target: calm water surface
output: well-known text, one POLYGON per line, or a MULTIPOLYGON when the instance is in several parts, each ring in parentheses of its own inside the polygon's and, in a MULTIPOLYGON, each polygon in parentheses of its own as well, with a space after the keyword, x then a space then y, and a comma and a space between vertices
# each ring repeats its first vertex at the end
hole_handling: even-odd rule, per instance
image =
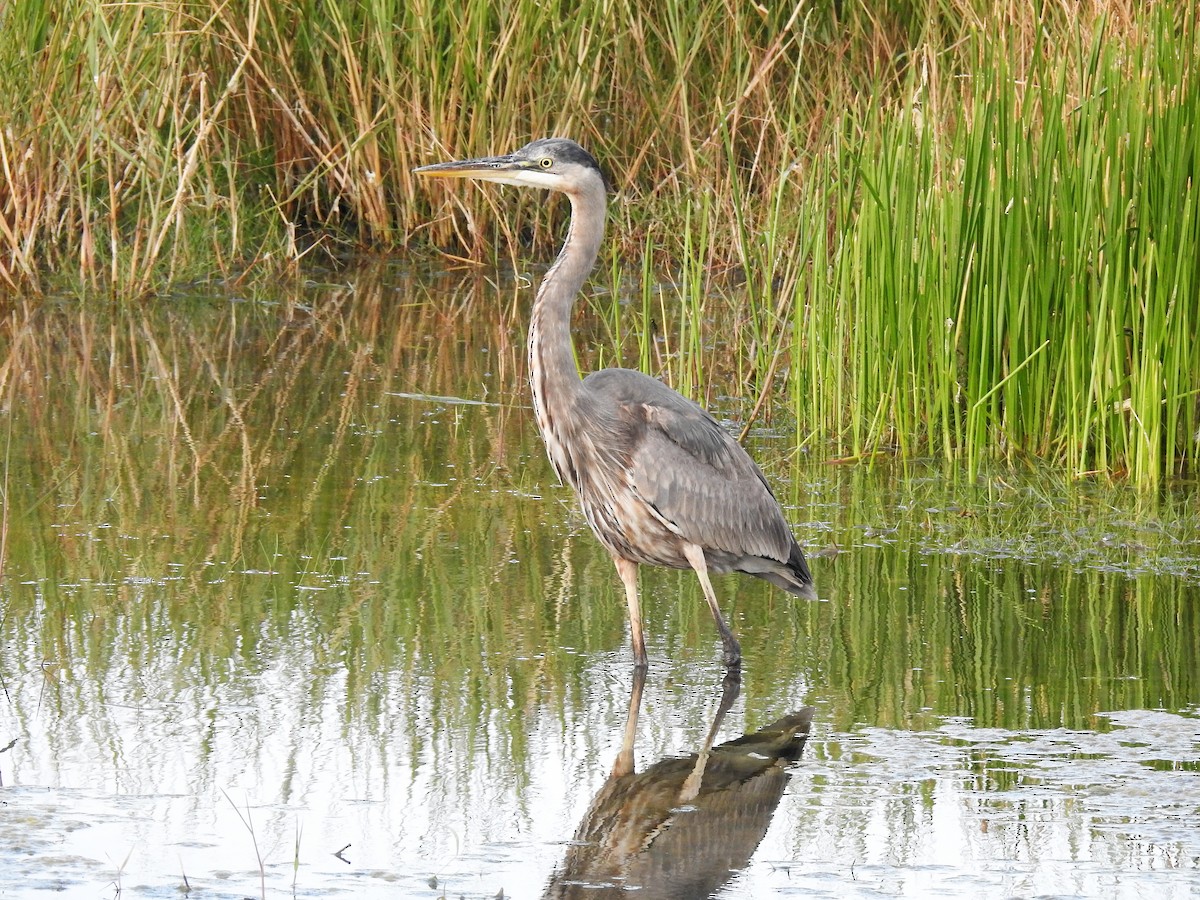
MULTIPOLYGON (((632 755, 621 756, 634 690, 622 593, 613 568, 547 465, 526 402, 523 353, 528 287, 420 278, 383 266, 273 302, 185 296, 128 312, 68 301, 17 306, 0 328, 5 524, 0 623, 0 897, 362 897, 717 896, 726 898, 987 896, 1188 897, 1200 893, 1200 551, 1195 491, 1185 487, 1153 497, 1033 474, 966 481, 951 469, 832 466, 797 450, 787 422, 769 422, 750 440, 813 560, 822 601, 807 604, 745 577, 716 581, 747 660, 738 694, 723 684, 719 642, 694 579, 673 571, 643 573, 651 668, 631 727, 632 755), (812 724, 790 744, 794 762, 774 758, 787 737, 721 747, 811 706, 812 724), (615 873, 646 880, 642 891, 621 891, 615 873)), ((707 401, 734 420, 739 387, 726 383, 707 401)), ((612 336, 589 323, 584 337, 599 346, 612 336)))

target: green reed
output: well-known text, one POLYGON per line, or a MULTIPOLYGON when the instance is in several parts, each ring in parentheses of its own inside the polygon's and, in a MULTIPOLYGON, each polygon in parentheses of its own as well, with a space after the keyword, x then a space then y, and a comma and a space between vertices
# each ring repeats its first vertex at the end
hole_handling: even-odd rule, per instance
POLYGON ((843 115, 813 174, 849 187, 855 201, 834 207, 832 241, 805 256, 811 267, 794 283, 795 352, 809 346, 791 389, 795 415, 846 455, 931 453, 966 460, 972 473, 989 457, 1049 459, 1077 474, 1126 472, 1136 482, 1150 484, 1195 464, 1200 453, 1200 348, 1192 337, 1200 309, 1200 241, 1194 173, 1199 157, 1194 20, 1183 30, 1162 14, 1146 23, 1143 43, 1119 41, 1103 18, 1067 46, 1037 43, 1019 69, 1005 33, 979 44, 977 62, 955 96, 939 96, 932 83, 914 82, 909 102, 896 106, 876 97, 843 115))
POLYGON ((1051 459, 1075 474, 1099 472, 1153 485, 1197 463, 1200 389, 1197 162, 1196 14, 1188 4, 1160 3, 1145 11, 1117 0, 1077 10, 1028 4, 819 2, 786 6, 676 0, 664 4, 584 3, 567 15, 552 4, 520 0, 501 11, 490 3, 311 2, 47 4, 30 0, 0 12, 0 246, 0 287, 30 289, 67 280, 133 298, 210 274, 264 280, 305 259, 335 260, 354 250, 436 245, 460 256, 520 259, 551 254, 565 218, 564 204, 536 196, 415 184, 411 167, 434 159, 506 151, 539 134, 571 134, 594 149, 615 178, 610 284, 640 273, 642 303, 610 311, 609 344, 685 389, 743 396, 746 421, 795 419, 797 446, 851 459, 886 454, 964 459, 977 472, 987 457, 1051 459))

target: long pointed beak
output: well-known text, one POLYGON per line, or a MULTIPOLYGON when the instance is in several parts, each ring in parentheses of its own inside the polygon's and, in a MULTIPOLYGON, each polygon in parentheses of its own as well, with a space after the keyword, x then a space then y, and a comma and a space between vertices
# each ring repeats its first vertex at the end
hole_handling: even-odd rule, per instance
POLYGON ((470 178, 493 179, 514 171, 519 171, 522 167, 517 159, 512 155, 505 155, 446 162, 423 166, 413 169, 414 173, 429 177, 444 178, 470 178))

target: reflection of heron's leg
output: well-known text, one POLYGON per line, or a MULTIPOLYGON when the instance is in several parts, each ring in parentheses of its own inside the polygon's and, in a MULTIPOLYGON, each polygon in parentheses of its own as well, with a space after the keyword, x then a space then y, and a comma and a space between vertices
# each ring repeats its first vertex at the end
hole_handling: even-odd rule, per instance
POLYGON ((634 662, 636 667, 643 668, 648 664, 644 641, 637 582, 638 577, 637 564, 629 560, 614 556, 614 561, 625 589, 629 615, 634 662))
POLYGON ((740 646, 735 636, 723 618, 709 577, 703 550, 699 545, 686 543, 683 546, 683 553, 699 578, 702 588, 723 642, 725 666, 732 667, 740 665, 741 657, 740 646))
POLYGON ((634 769, 634 745, 642 695, 646 676, 646 667, 636 667, 634 673, 625 729, 621 749, 614 764, 611 777, 616 778, 632 773, 634 769))
POLYGON ((681 788, 679 802, 684 803, 689 802, 697 796, 700 790, 703 776, 713 743, 725 716, 740 693, 741 683, 740 668, 728 669, 722 683, 722 696, 711 725, 697 758, 696 764, 681 788))
POLYGON ((722 696, 710 735, 710 743, 724 717, 740 694, 742 679, 740 669, 726 672, 722 682, 722 696))

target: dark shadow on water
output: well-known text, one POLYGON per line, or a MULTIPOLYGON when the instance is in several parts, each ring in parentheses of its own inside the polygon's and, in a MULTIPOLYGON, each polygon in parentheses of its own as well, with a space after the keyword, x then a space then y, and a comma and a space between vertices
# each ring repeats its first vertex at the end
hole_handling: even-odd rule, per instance
POLYGON ((722 684, 721 700, 700 751, 687 756, 665 758, 639 773, 634 771, 634 744, 646 670, 635 670, 623 742, 610 775, 586 812, 560 866, 553 872, 544 898, 605 898, 635 895, 641 898, 700 898, 712 896, 738 871, 745 868, 765 834, 788 781, 788 764, 798 759, 806 741, 814 710, 808 706, 756 731, 713 747, 717 732, 741 689, 740 673, 728 673, 722 684))

